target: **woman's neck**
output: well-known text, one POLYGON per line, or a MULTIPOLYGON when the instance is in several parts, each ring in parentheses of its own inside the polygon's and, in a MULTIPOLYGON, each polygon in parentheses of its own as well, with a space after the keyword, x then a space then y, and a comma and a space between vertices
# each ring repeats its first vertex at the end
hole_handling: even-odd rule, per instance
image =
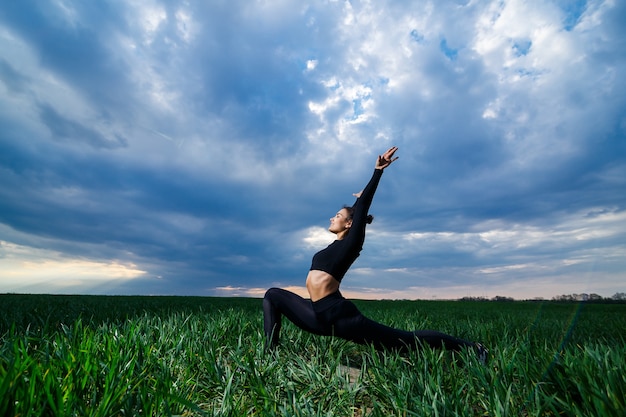
POLYGON ((346 229, 346 230, 336 233, 336 240, 343 240, 344 237, 348 234, 349 230, 350 229, 346 229))

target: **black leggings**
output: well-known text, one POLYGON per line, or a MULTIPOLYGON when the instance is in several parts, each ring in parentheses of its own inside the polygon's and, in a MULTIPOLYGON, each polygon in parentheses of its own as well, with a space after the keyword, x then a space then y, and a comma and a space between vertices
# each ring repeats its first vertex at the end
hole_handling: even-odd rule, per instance
POLYGON ((392 349, 404 350, 408 348, 417 347, 423 343, 435 348, 444 348, 452 350, 459 350, 464 347, 474 346, 473 343, 439 332, 426 330, 418 331, 407 331, 396 329, 383 325, 365 317, 352 302, 344 298, 339 291, 325 297, 315 302, 301 297, 291 292, 278 288, 270 288, 266 293, 263 301, 264 319, 264 329, 267 339, 267 345, 271 348, 278 345, 282 314, 301 329, 318 335, 339 337, 360 344, 372 344, 377 350, 392 349))

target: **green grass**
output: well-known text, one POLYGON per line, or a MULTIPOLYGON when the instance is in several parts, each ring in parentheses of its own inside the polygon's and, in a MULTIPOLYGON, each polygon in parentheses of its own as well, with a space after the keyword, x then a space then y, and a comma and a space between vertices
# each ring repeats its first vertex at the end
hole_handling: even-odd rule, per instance
POLYGON ((492 353, 488 366, 480 366, 469 352, 456 353, 427 349, 406 354, 378 353, 367 347, 304 333, 290 324, 284 325, 281 348, 269 355, 263 351, 261 299, 187 297, 133 297, 0 295, 3 312, 0 324, 0 416, 121 416, 148 415, 223 416, 352 416, 621 416, 626 408, 626 304, 449 302, 437 301, 356 301, 360 309, 370 318, 407 329, 429 328, 485 343, 492 353))

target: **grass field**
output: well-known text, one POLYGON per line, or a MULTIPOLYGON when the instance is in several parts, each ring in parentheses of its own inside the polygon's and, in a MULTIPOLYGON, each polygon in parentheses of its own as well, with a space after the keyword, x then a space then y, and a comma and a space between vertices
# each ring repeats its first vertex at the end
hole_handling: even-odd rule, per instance
POLYGON ((482 367, 469 352, 456 353, 427 349, 406 354, 381 353, 340 340, 309 335, 289 324, 284 325, 281 348, 269 356, 263 352, 261 300, 240 298, 0 295, 0 416, 156 416, 171 415, 200 416, 366 416, 625 416, 626 406, 626 304, 591 304, 530 302, 355 301, 364 314, 376 320, 405 329, 433 329, 485 343, 491 350, 490 363, 482 367))

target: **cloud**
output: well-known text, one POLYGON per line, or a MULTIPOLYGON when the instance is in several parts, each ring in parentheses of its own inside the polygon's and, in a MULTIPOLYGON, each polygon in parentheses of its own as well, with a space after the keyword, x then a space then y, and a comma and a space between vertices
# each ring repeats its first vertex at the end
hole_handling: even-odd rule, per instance
MULTIPOLYGON (((596 0, 584 2, 545 1, 425 2, 280 2, 181 3, 153 0, 120 4, 61 2, 32 5, 11 2, 0 7, 0 227, 4 244, 23 251, 0 260, 0 266, 8 275, 31 271, 33 287, 43 291, 169 294, 259 294, 270 285, 301 288, 313 253, 328 243, 327 219, 367 183, 376 155, 392 145, 400 146, 400 160, 384 175, 371 210, 375 217, 362 254, 342 285, 346 293, 392 298, 404 293, 422 297, 520 292, 519 282, 532 282, 538 296, 577 292, 588 283, 608 297, 621 289, 624 196, 626 161, 624 6, 621 2, 596 0), (89 268, 94 276, 111 276, 110 285, 93 289, 82 277, 89 268), (116 279, 121 270, 142 271, 130 279, 116 279), (54 272, 44 278, 26 264, 54 272)), ((0 279, 0 291, 18 291, 15 283, 0 279)))
POLYGON ((101 292, 114 291, 121 281, 131 280, 147 273, 138 269, 134 264, 126 262, 122 263, 116 260, 97 261, 85 259, 69 258, 66 254, 46 249, 41 249, 19 245, 4 241, 0 241, 0 273, 2 277, 2 285, 6 288, 10 288, 12 292, 40 292, 43 286, 45 292, 66 293, 74 293, 76 287, 88 292, 101 292))

